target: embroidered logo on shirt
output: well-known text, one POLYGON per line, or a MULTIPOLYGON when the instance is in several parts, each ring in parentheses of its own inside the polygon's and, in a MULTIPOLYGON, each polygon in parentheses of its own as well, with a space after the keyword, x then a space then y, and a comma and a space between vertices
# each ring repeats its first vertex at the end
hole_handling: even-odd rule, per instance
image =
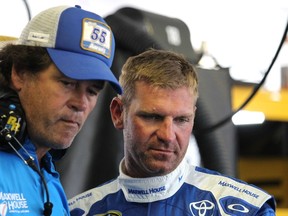
POLYGON ((103 214, 97 214, 94 216, 122 216, 122 213, 118 211, 114 210, 111 210, 103 214))
POLYGON ((236 211, 244 213, 248 213, 249 211, 250 210, 243 205, 241 204, 231 204, 227 206, 227 208, 233 211, 236 211))
POLYGON ((24 193, 6 193, 0 192, 0 216, 4 216, 8 213, 16 213, 20 214, 29 213, 29 211, 27 201, 23 194, 24 193))
POLYGON ((157 193, 160 193, 166 190, 165 186, 162 186, 158 188, 151 188, 143 190, 136 189, 132 189, 128 188, 128 193, 131 194, 145 195, 157 193))
POLYGON ((2 216, 6 216, 7 210, 7 204, 8 203, 4 202, 0 204, 0 215, 2 216))
POLYGON ((241 198, 231 196, 227 196, 227 197, 222 198, 219 200, 222 208, 226 214, 227 213, 229 215, 242 215, 240 216, 247 215, 255 215, 258 210, 258 207, 254 206, 253 204, 249 203, 245 200, 239 199, 241 198))
POLYGON ((241 193, 243 193, 254 198, 258 199, 260 196, 260 195, 254 192, 247 190, 249 189, 241 188, 237 186, 232 183, 230 183, 223 181, 221 181, 217 184, 224 187, 230 188, 241 193))
POLYGON ((190 203, 189 208, 190 206, 190 210, 193 216, 212 216, 213 214, 215 205, 210 201, 208 200, 200 200, 202 201, 194 202, 190 203))

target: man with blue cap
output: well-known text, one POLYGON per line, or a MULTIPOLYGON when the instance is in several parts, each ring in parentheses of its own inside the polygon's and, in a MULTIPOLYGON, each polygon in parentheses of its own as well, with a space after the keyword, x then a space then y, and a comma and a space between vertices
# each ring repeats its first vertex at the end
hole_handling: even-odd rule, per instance
POLYGON ((59 179, 59 175, 55 169, 53 162, 57 156, 68 148, 82 127, 88 116, 95 106, 100 93, 107 81, 119 95, 122 91, 120 85, 110 69, 114 55, 115 45, 113 33, 103 18, 80 7, 59 6, 48 9, 35 16, 26 26, 16 44, 8 44, 0 50, 0 83, 1 87, 0 96, 0 216, 33 215, 69 215, 68 207, 65 194, 59 179))

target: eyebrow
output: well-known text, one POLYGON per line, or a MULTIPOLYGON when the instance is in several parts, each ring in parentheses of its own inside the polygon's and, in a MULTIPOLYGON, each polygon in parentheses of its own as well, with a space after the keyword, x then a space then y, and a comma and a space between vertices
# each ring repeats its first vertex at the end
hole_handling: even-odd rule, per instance
MULTIPOLYGON (((166 116, 164 113, 164 115, 161 113, 154 111, 147 111, 141 110, 137 112, 137 114, 142 115, 154 115, 163 116, 161 117, 166 116)), ((172 117, 174 118, 185 117, 190 118, 194 116, 194 114, 192 113, 185 113, 187 114, 182 114, 172 117)))

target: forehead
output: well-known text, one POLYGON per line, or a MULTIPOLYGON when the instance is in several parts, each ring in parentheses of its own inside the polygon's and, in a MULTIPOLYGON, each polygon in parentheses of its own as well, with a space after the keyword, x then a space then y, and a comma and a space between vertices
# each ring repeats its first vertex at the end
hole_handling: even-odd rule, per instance
POLYGON ((148 109, 151 111, 155 110, 162 111, 167 111, 180 112, 178 113, 185 112, 189 112, 194 110, 195 104, 195 97, 188 87, 183 87, 174 89, 154 87, 144 82, 137 82, 135 86, 135 95, 133 101, 132 99, 132 104, 136 105, 140 109, 148 109))

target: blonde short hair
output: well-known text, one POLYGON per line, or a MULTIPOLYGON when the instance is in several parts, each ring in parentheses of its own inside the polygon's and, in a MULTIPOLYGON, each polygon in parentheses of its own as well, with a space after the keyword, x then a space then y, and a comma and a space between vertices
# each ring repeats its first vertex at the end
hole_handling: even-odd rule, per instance
POLYGON ((198 95, 198 80, 196 72, 193 66, 183 55, 170 51, 150 49, 138 55, 128 58, 122 69, 122 72, 119 78, 119 81, 123 89, 123 93, 121 97, 124 104, 128 106, 133 98, 135 93, 135 85, 136 81, 143 81, 155 87, 165 88, 172 89, 176 89, 184 86, 185 87, 190 88, 197 101, 198 95))

